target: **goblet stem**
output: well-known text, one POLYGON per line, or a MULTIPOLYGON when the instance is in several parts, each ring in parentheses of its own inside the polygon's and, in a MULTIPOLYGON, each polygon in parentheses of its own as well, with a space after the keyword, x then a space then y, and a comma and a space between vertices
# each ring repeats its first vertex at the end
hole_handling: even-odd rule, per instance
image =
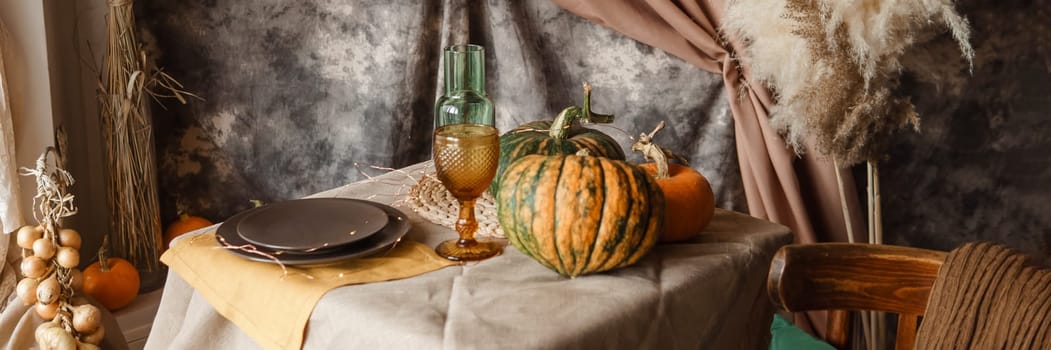
POLYGON ((469 261, 482 260, 499 254, 502 248, 500 244, 490 241, 478 241, 474 239, 478 226, 475 216, 474 209, 476 199, 460 200, 460 213, 455 228, 459 235, 458 239, 445 241, 439 244, 435 249, 437 254, 450 260, 459 261, 469 261))
POLYGON ((455 229, 459 235, 459 239, 456 244, 461 247, 469 247, 474 245, 478 242, 474 239, 475 232, 477 231, 478 225, 475 215, 475 207, 476 199, 472 199, 468 200, 459 200, 460 208, 458 219, 455 225, 455 229))

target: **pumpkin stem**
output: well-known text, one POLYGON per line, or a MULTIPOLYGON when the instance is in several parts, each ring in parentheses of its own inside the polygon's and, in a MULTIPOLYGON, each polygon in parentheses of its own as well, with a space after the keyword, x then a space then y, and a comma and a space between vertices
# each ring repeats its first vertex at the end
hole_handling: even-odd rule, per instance
POLYGON ((584 98, 583 111, 583 115, 581 119, 583 122, 592 123, 612 123, 614 119, 614 115, 610 114, 602 114, 591 111, 591 94, 592 86, 587 82, 583 82, 584 98))
POLYGON ((549 131, 551 138, 558 140, 565 140, 567 132, 574 122, 579 121, 587 123, 610 123, 614 121, 614 116, 610 114, 601 114, 592 112, 591 107, 591 85, 586 82, 583 83, 584 97, 584 107, 571 106, 564 109, 560 112, 552 123, 549 131))
POLYGON ((668 164, 669 158, 677 161, 685 165, 689 164, 687 160, 671 151, 652 142, 652 140, 656 133, 662 130, 665 126, 665 121, 660 121, 656 128, 650 134, 641 133, 638 140, 632 146, 632 151, 641 152, 646 159, 653 160, 657 167, 657 172, 654 176, 658 179, 669 178, 668 164))
POLYGON ((108 261, 107 251, 107 247, 109 244, 109 233, 104 236, 103 242, 98 251, 98 259, 99 263, 100 271, 105 272, 109 272, 110 268, 108 261))
POLYGON ((562 140, 566 139, 566 135, 568 130, 574 121, 578 119, 580 114, 580 109, 574 105, 566 108, 559 113, 552 123, 549 131, 550 137, 556 140, 562 140))

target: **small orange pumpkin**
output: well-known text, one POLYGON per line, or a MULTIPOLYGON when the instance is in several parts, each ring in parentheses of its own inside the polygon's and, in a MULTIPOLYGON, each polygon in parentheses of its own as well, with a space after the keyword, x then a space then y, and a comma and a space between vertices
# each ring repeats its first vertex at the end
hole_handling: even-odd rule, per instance
POLYGON ((169 225, 165 232, 164 240, 165 240, 162 250, 167 249, 173 239, 183 234, 203 228, 213 225, 214 223, 207 219, 202 217, 189 215, 190 214, 182 213, 176 221, 169 225))
POLYGON ((668 174, 664 179, 658 176, 656 163, 646 163, 639 166, 656 178, 657 183, 664 193, 666 202, 664 230, 660 238, 660 242, 673 242, 687 240, 697 236, 710 222, 714 214, 715 201, 713 192, 707 179, 699 172, 691 168, 674 164, 668 164, 668 174))
POLYGON ((660 237, 660 242, 675 242, 687 240, 697 236, 710 222, 714 214, 715 203, 714 194, 708 181, 700 172, 686 166, 668 163, 668 158, 673 158, 685 164, 686 160, 659 146, 652 143, 652 136, 665 127, 663 120, 651 134, 643 133, 631 149, 644 153, 645 157, 655 161, 638 165, 653 176, 664 194, 666 206, 664 211, 665 219, 664 229, 660 237))
POLYGON ((99 261, 88 266, 83 272, 83 291, 101 303, 110 311, 118 310, 130 304, 137 296, 140 286, 140 279, 137 269, 127 260, 115 257, 106 257, 105 248, 108 243, 108 235, 99 251, 99 261))

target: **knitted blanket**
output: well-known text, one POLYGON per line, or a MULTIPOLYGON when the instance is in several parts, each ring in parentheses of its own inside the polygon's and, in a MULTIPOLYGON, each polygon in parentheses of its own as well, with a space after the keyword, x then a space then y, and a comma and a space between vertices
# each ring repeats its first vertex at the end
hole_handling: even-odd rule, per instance
POLYGON ((917 335, 916 349, 1051 349, 1051 271, 1031 265, 1029 258, 1000 245, 982 242, 966 244, 954 250, 948 255, 931 292, 925 317, 917 335))

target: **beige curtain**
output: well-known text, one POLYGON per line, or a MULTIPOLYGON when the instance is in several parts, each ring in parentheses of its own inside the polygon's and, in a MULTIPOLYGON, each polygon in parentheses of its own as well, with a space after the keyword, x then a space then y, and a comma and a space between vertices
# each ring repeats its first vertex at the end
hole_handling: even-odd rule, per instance
POLYGON ((13 126, 5 68, 4 55, 8 45, 7 31, 2 22, 0 22, 0 312, 4 309, 7 298, 13 291, 15 283, 15 272, 12 266, 7 263, 8 249, 11 245, 12 239, 6 234, 12 232, 22 225, 22 221, 18 198, 18 179, 13 126))
MULTIPOLYGON (((796 233, 796 242, 847 241, 846 230, 834 166, 831 161, 810 154, 798 158, 769 124, 768 109, 774 102, 771 93, 763 86, 748 84, 748 67, 741 67, 733 59, 733 53, 739 44, 731 37, 724 41, 719 32, 725 0, 553 0, 558 5, 576 14, 647 44, 664 50, 700 68, 723 76, 734 120, 737 151, 750 215, 787 225, 796 233)), ((840 171, 845 180, 846 196, 855 238, 863 235, 858 198, 854 190, 854 181, 849 171, 840 171)), ((804 328, 812 327, 823 334, 824 314, 815 314, 808 318, 796 317, 796 324, 804 328)))

